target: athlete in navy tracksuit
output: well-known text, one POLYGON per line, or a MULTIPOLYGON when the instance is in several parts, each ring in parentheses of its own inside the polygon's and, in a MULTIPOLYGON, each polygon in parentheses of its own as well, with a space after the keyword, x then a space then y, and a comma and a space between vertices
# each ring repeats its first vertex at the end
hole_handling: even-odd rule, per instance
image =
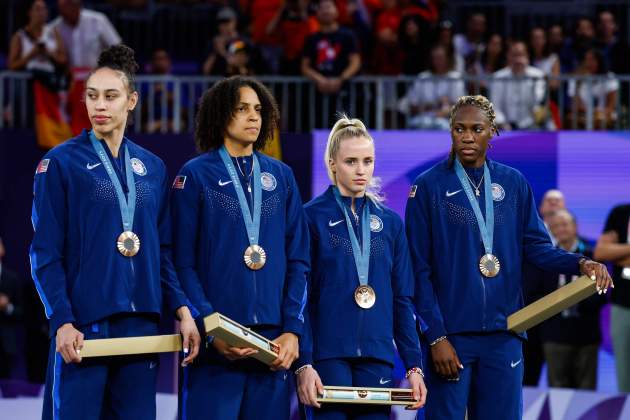
POLYGON ((172 208, 174 235, 174 262, 183 287, 199 314, 198 321, 215 312, 219 312, 280 344, 280 355, 271 368, 254 359, 245 359, 252 354, 252 349, 230 347, 220 339, 210 337, 197 362, 184 369, 180 399, 180 419, 283 419, 289 416, 289 380, 287 370, 298 355, 298 339, 302 334, 306 301, 306 274, 309 268, 308 230, 298 189, 292 172, 288 166, 257 151, 272 134, 277 122, 277 109, 272 96, 259 82, 246 78, 234 77, 218 83, 206 93, 202 99, 198 117, 196 138, 199 149, 205 152, 184 165, 175 180, 172 191, 172 208), (250 245, 238 188, 243 194, 248 213, 256 214, 256 190, 261 192, 258 244, 265 250, 266 262, 258 271, 244 264, 244 252, 250 245), (230 162, 236 178, 232 177, 221 154, 230 162))
POLYGON ((507 317, 522 307, 521 268, 524 258, 544 270, 571 273, 587 273, 596 280, 601 291, 612 284, 605 267, 580 256, 554 248, 538 215, 530 186, 521 174, 513 168, 485 159, 488 142, 495 131, 493 105, 483 96, 461 97, 451 112, 452 155, 418 177, 412 186, 406 213, 407 234, 417 283, 416 300, 418 314, 429 325, 425 335, 431 347, 432 368, 427 371, 427 385, 431 391, 426 408, 427 419, 463 419, 468 408, 468 419, 519 419, 522 414, 522 388, 523 361, 520 337, 506 331, 507 317), (484 218, 487 212, 485 199, 491 195, 494 214, 494 238, 490 251, 484 249, 480 228, 472 204, 476 198, 484 218), (480 257, 489 252, 498 258, 500 265, 498 273, 492 263, 483 266, 492 278, 481 273, 480 257), (465 172, 458 178, 455 159, 459 159, 465 172))
POLYGON ((163 296, 169 308, 181 318, 185 348, 196 334, 194 354, 198 351, 199 337, 184 294, 179 285, 170 258, 170 222, 168 208, 168 181, 163 161, 122 136, 128 112, 138 99, 133 87, 133 52, 127 47, 119 45, 103 52, 97 69, 87 81, 86 105, 94 127, 50 151, 39 164, 35 176, 32 222, 35 231, 30 253, 33 278, 50 321, 51 345, 42 419, 96 419, 119 418, 154 419, 156 414, 155 399, 158 356, 154 355, 104 357, 80 360, 83 339, 157 335, 163 296), (141 240, 135 256, 125 256, 117 248, 117 239, 124 230, 132 231, 141 240), (118 191, 108 169, 119 183, 123 202, 129 204, 135 195, 135 208, 129 227, 123 227, 118 191))
MULTIPOLYGON (((327 162, 333 185, 305 206, 311 239, 311 273, 309 279, 309 306, 307 327, 297 370, 299 399, 306 405, 317 407, 312 411, 316 419, 389 419, 390 406, 350 405, 319 404, 315 401, 323 385, 394 388, 392 373, 395 355, 394 339, 419 403, 413 405, 415 409, 421 407, 427 392, 422 381, 420 344, 416 330, 413 304, 414 282, 403 223, 396 213, 379 203, 369 191, 366 196, 366 187, 370 182, 374 168, 374 148, 372 139, 361 122, 343 117, 333 126, 327 149, 327 162), (355 300, 355 291, 363 282, 374 300, 367 303, 355 300), (357 253, 368 256, 369 264, 355 261, 357 253), (359 282, 364 269, 367 281, 359 282)), ((308 418, 312 408, 307 407, 308 418)))

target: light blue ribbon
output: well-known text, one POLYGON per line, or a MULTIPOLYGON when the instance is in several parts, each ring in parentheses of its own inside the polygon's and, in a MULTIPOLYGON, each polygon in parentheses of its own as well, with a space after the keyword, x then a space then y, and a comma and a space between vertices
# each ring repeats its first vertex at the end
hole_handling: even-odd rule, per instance
POLYGON ((261 180, 261 172, 257 156, 253 152, 253 173, 254 179, 252 180, 254 197, 253 200, 253 218, 239 178, 235 168, 225 146, 222 146, 219 150, 220 156, 227 170, 236 191, 243 218, 247 232, 248 238, 250 245, 258 245, 259 237, 261 213, 262 192, 262 188, 260 184, 261 180))
POLYGON ((352 247, 355 263, 357 270, 360 285, 364 286, 368 284, 369 265, 370 255, 370 216, 368 202, 366 201, 363 208, 361 219, 362 247, 360 246, 346 208, 343 202, 339 191, 337 187, 333 185, 333 190, 336 200, 344 215, 352 247))
POLYGON ((470 203, 475 214, 486 254, 492 254, 493 246, 494 222, 494 210, 491 187, 491 177, 486 163, 484 161, 484 184, 485 206, 485 222, 479 204, 473 192, 470 184, 466 177, 465 171, 460 161, 457 158, 454 160, 456 173, 470 203))
POLYGON ((89 136, 91 143, 106 171, 110 179, 114 186, 118 200, 120 209, 122 222, 124 231, 132 231, 133 226, 133 222, 136 204, 136 189, 130 157, 126 144, 124 150, 125 172, 128 188, 129 190, 128 197, 125 197, 120 181, 117 176, 106 152, 102 144, 90 130, 89 136))

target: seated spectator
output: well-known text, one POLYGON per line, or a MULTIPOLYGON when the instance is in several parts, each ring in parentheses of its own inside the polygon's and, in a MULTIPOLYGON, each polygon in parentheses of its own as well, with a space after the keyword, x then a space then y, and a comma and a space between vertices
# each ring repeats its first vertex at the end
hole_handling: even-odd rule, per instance
MULTIPOLYGON (((598 352, 601 335, 599 321, 600 309, 606 301, 605 296, 596 294, 565 310, 540 325, 540 332, 547 366, 548 386, 555 387, 596 390, 598 352)), ((572 214, 564 209, 556 211, 549 219, 549 228, 557 241, 557 246, 567 251, 579 253, 588 258, 592 258, 592 248, 585 240, 578 237, 576 221, 572 214)), ((541 297, 573 281, 578 277, 567 274, 556 275, 538 269, 538 275, 529 279, 535 283, 541 297)))
POLYGON ((27 22, 25 26, 14 34, 10 43, 8 59, 8 68, 15 71, 26 70, 35 73, 36 77, 49 78, 53 77, 61 67, 66 65, 67 58, 63 42, 57 30, 46 23, 48 19, 48 9, 44 0, 35 0, 29 2, 27 13, 27 22))
MULTIPOLYGON (((141 96, 146 99, 142 102, 143 114, 143 120, 145 129, 148 133, 163 132, 173 132, 175 123, 175 106, 176 95, 174 82, 170 78, 163 81, 152 81, 147 84, 142 84, 141 89, 141 96)), ((157 76, 165 76, 172 75, 172 62, 169 53, 165 49, 159 48, 153 52, 149 68, 149 74, 157 76)), ((186 116, 187 111, 186 107, 187 103, 187 89, 181 89, 179 92, 179 102, 180 106, 179 115, 180 128, 184 128, 183 124, 187 121, 186 116)))
POLYGON ((267 34, 272 34, 276 36, 283 52, 279 69, 281 74, 295 75, 299 75, 301 68, 301 58, 304 45, 307 36, 317 31, 317 26, 313 20, 309 19, 308 10, 308 0, 287 0, 277 12, 267 27, 267 34))
POLYGON ((470 63, 475 61, 485 48, 485 38, 487 27, 486 16, 481 13, 477 12, 469 15, 466 25, 466 34, 457 34, 454 38, 454 43, 456 52, 466 59, 466 63, 470 63))
POLYGON ((589 17, 583 16, 576 20, 573 38, 566 42, 565 47, 560 57, 561 63, 561 73, 573 73, 577 68, 581 59, 586 51, 594 47, 596 42, 594 25, 592 21, 589 17))
POLYGON ((262 74, 266 72, 266 67, 260 53, 247 37, 240 34, 237 29, 237 14, 232 8, 224 7, 217 14, 216 19, 218 27, 218 33, 213 39, 209 49, 209 53, 202 67, 202 71, 204 75, 215 75, 228 76, 236 74, 262 74))
POLYGON ((334 0, 320 0, 317 9, 317 19, 320 25, 320 31, 311 35, 306 39, 304 53, 302 61, 302 74, 312 80, 316 85, 319 92, 326 94, 335 94, 339 92, 344 82, 350 79, 359 71, 361 64, 360 56, 358 52, 356 39, 350 31, 340 27, 337 21, 337 9, 334 0))
POLYGON ((435 45, 431 51, 431 70, 420 73, 409 92, 400 101, 398 105, 399 111, 407 115, 407 127, 421 129, 449 129, 449 114, 452 106, 460 96, 465 95, 464 83, 459 72, 450 69, 446 49, 441 45, 435 45), (436 76, 442 79, 435 80, 436 76))
POLYGON ((618 28, 614 15, 609 11, 606 10, 599 13, 598 20, 598 38, 597 45, 603 55, 605 65, 607 69, 617 74, 630 74, 630 60, 627 59, 630 55, 630 48, 627 42, 617 36, 618 28))
POLYGON ((467 90, 473 92, 478 92, 484 96, 488 96, 489 79, 499 70, 505 67, 506 63, 506 50, 502 36, 498 34, 492 34, 488 40, 487 46, 478 58, 468 68, 468 74, 478 76, 478 82, 472 83, 467 90))
POLYGON ((585 79, 570 80, 568 85, 567 94, 573 100, 568 123, 570 127, 576 124, 578 128, 587 128, 587 113, 589 109, 593 111, 593 128, 598 129, 612 128, 617 119, 616 106, 619 82, 613 73, 606 71, 602 55, 597 49, 590 49, 585 52, 576 73, 579 77, 584 75, 585 79), (600 76, 598 80, 589 80, 593 76, 600 76))
POLYGON ((529 58, 525 43, 517 40, 510 45, 507 58, 507 67, 494 73, 490 88, 490 97, 495 106, 496 116, 496 123, 501 127, 508 130, 515 129, 530 129, 541 126, 546 116, 541 110, 541 106, 545 98, 546 88, 545 90, 544 74, 541 70, 529 65, 529 58))
POLYGON ((446 48, 450 69, 458 72, 464 75, 465 69, 465 59, 456 51, 454 43, 454 36, 452 22, 448 20, 443 20, 438 25, 436 43, 441 45, 446 48))
MULTIPOLYGON (((558 54, 551 52, 550 47, 547 41, 547 36, 545 30, 540 27, 535 27, 530 31, 529 44, 529 52, 533 66, 543 71, 546 77, 555 77, 560 75, 560 64, 558 54)), ((557 88, 559 81, 551 81, 550 85, 557 88)))
POLYGON ((429 39, 430 41, 430 28, 426 21, 415 15, 409 15, 402 18, 399 29, 399 42, 400 48, 403 54, 402 61, 402 73, 408 75, 415 75, 427 69, 429 65, 428 57, 430 48, 429 39))
POLYGON ((398 38, 398 30, 402 17, 402 11, 398 5, 398 0, 382 0, 383 7, 376 17, 374 29, 375 41, 374 50, 371 57, 371 72, 375 74, 388 75, 396 75, 400 74, 402 66, 402 52, 399 45, 398 38))

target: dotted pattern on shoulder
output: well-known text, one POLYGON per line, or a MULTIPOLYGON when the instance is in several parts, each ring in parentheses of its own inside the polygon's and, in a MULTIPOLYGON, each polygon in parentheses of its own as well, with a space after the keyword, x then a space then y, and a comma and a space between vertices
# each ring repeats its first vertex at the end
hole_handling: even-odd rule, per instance
POLYGON ((148 182, 140 181, 136 181, 136 206, 140 207, 146 205, 150 201, 153 194, 152 188, 148 182))
POLYGON ((280 197, 279 193, 275 193, 266 199, 261 203, 261 216, 266 220, 270 220, 276 215, 277 215, 282 203, 280 197))
MULTIPOLYGON (((331 247, 334 248, 341 247, 346 255, 353 255, 352 245, 350 240, 339 236, 329 232, 329 242, 331 247)), ((375 238, 371 238, 370 247, 370 257, 380 257, 384 256, 385 252, 385 243, 380 235, 375 238)))
POLYGON ((239 202, 235 199, 225 194, 216 191, 206 186, 206 193, 208 201, 211 203, 213 209, 215 205, 219 208, 224 211, 225 214, 234 220, 237 220, 242 217, 239 202))
POLYGON ((93 187, 91 192, 90 197, 92 201, 101 202, 117 202, 117 198, 114 186, 112 182, 108 179, 100 178, 93 175, 93 187))

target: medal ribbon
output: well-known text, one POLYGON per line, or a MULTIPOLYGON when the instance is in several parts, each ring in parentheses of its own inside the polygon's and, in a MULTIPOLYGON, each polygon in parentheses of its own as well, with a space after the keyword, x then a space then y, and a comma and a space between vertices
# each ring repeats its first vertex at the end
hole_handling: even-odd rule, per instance
POLYGON ((357 270, 360 285, 364 286, 368 284, 369 265, 371 244, 370 241, 370 218, 368 202, 364 203, 361 219, 362 247, 360 246, 352 224, 346 208, 342 201, 340 193, 337 187, 333 185, 333 190, 336 200, 344 215, 352 247, 355 263, 357 270))
POLYGON ((493 246, 494 220, 494 211, 491 187, 491 180, 489 170, 486 163, 484 161, 484 184, 485 206, 485 222, 479 204, 466 177, 465 171, 460 161, 457 158, 454 160, 456 173, 475 214, 486 254, 492 254, 493 246))
POLYGON ((100 141, 99 141, 91 130, 89 136, 91 143, 106 171, 110 179, 114 186, 118 200, 120 209, 122 222, 124 231, 132 231, 133 226, 133 222, 136 204, 136 188, 132 168, 131 161, 127 146, 124 147, 125 172, 127 184, 129 190, 128 197, 125 197, 124 191, 104 148, 100 141))
POLYGON ((219 154, 226 168, 234 186, 238 199, 246 229, 250 245, 258 245, 259 237, 261 213, 262 192, 262 188, 260 184, 261 172, 257 157, 253 152, 253 175, 254 179, 252 180, 254 197, 253 202, 253 218, 251 213, 239 178, 235 168, 225 146, 222 146, 219 150, 219 154))

